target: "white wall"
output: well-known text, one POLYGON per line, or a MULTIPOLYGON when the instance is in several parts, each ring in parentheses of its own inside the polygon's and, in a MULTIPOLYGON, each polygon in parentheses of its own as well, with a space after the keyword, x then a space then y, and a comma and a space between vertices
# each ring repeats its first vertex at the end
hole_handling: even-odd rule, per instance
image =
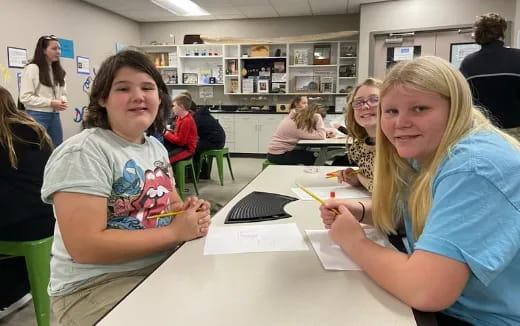
POLYGON ((259 37, 294 36, 300 35, 330 32, 335 32, 345 30, 359 30, 359 15, 338 15, 272 18, 229 20, 207 21, 187 21, 179 22, 147 23, 141 24, 141 43, 146 44, 152 41, 165 42, 174 42, 170 35, 174 35, 176 44, 182 44, 184 35, 187 34, 204 34, 214 36, 259 37))
MULTIPOLYGON (((362 80, 368 76, 370 51, 369 46, 372 32, 386 32, 404 30, 416 30, 435 29, 465 25, 472 26, 476 16, 489 12, 497 12, 509 21, 515 20, 515 0, 417 0, 400 0, 362 5, 360 12, 360 38, 358 79, 362 80)), ((516 19, 517 25, 520 25, 520 20, 516 19)), ((516 0, 517 5, 520 0, 516 0)))
POLYGON ((516 0, 515 20, 513 24, 513 28, 514 32, 513 37, 513 42, 512 42, 516 47, 520 49, 520 0, 516 0))
MULTIPOLYGON (((126 44, 135 44, 139 42, 139 24, 127 19, 77 0, 0 0, 2 7, 0 11, 0 65, 8 67, 6 46, 27 48, 28 59, 32 58, 38 38, 42 35, 54 34, 61 38, 74 40, 74 55, 89 57, 91 66, 98 67, 107 56, 115 53, 115 42, 126 44)), ((80 108, 88 103, 88 97, 83 91, 83 84, 88 75, 77 75, 75 59, 62 58, 61 62, 67 73, 66 79, 69 96, 69 109, 61 114, 65 138, 77 133, 80 129, 80 124, 73 121, 75 114, 74 108, 80 108)), ((0 76, 0 84, 8 89, 16 100, 18 96, 17 73, 23 70, 8 68, 9 79, 5 81, 4 76, 0 76)))

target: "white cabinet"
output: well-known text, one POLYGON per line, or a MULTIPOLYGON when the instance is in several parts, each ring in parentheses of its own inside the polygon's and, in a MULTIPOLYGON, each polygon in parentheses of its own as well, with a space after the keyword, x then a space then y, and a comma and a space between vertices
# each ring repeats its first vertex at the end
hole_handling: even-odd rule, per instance
POLYGON ((242 153, 258 153, 258 136, 259 130, 258 119, 256 115, 252 114, 235 114, 235 152, 242 153))
POLYGON ((268 144, 272 135, 280 122, 286 115, 284 114, 244 114, 222 113, 213 113, 213 115, 223 127, 226 133, 226 145, 232 153, 267 153, 268 144))
POLYGON ((232 114, 226 114, 212 113, 213 117, 218 120, 218 121, 223 128, 225 132, 226 136, 226 140, 225 147, 227 147, 228 148, 230 152, 236 152, 235 149, 235 122, 234 115, 232 114))
POLYGON ((267 153, 268 145, 272 135, 278 126, 280 122, 287 115, 283 114, 275 114, 271 115, 262 115, 258 117, 259 126, 258 141, 258 153, 267 153))

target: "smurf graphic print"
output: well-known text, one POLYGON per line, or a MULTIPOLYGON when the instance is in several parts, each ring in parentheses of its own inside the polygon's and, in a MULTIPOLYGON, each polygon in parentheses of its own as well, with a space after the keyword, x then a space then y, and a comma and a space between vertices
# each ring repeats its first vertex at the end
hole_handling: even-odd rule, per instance
POLYGON ((131 229, 142 229, 159 227, 170 223, 172 217, 152 218, 148 217, 159 214, 168 211, 170 204, 170 195, 173 190, 172 180, 171 178, 172 172, 171 167, 167 162, 161 161, 155 161, 153 169, 144 170, 133 160, 128 160, 121 169, 122 175, 113 182, 111 195, 108 200, 108 228, 131 229))

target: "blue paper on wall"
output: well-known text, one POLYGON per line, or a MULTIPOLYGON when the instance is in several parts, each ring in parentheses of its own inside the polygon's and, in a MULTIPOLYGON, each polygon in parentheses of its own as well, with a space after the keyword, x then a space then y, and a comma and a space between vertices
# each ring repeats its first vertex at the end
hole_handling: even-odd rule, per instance
POLYGON ((61 49, 61 57, 68 58, 74 58, 74 45, 73 40, 63 39, 59 38, 58 41, 60 43, 61 49))

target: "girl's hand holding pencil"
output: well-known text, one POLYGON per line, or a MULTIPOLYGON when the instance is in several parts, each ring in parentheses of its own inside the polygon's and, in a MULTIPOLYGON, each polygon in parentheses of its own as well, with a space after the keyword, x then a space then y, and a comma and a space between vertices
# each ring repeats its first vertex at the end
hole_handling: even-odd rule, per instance
POLYGON ((347 169, 330 172, 326 174, 326 178, 330 178, 337 177, 339 183, 345 182, 353 186, 358 186, 361 184, 357 175, 358 173, 359 175, 359 169, 347 168, 345 168, 347 169))

